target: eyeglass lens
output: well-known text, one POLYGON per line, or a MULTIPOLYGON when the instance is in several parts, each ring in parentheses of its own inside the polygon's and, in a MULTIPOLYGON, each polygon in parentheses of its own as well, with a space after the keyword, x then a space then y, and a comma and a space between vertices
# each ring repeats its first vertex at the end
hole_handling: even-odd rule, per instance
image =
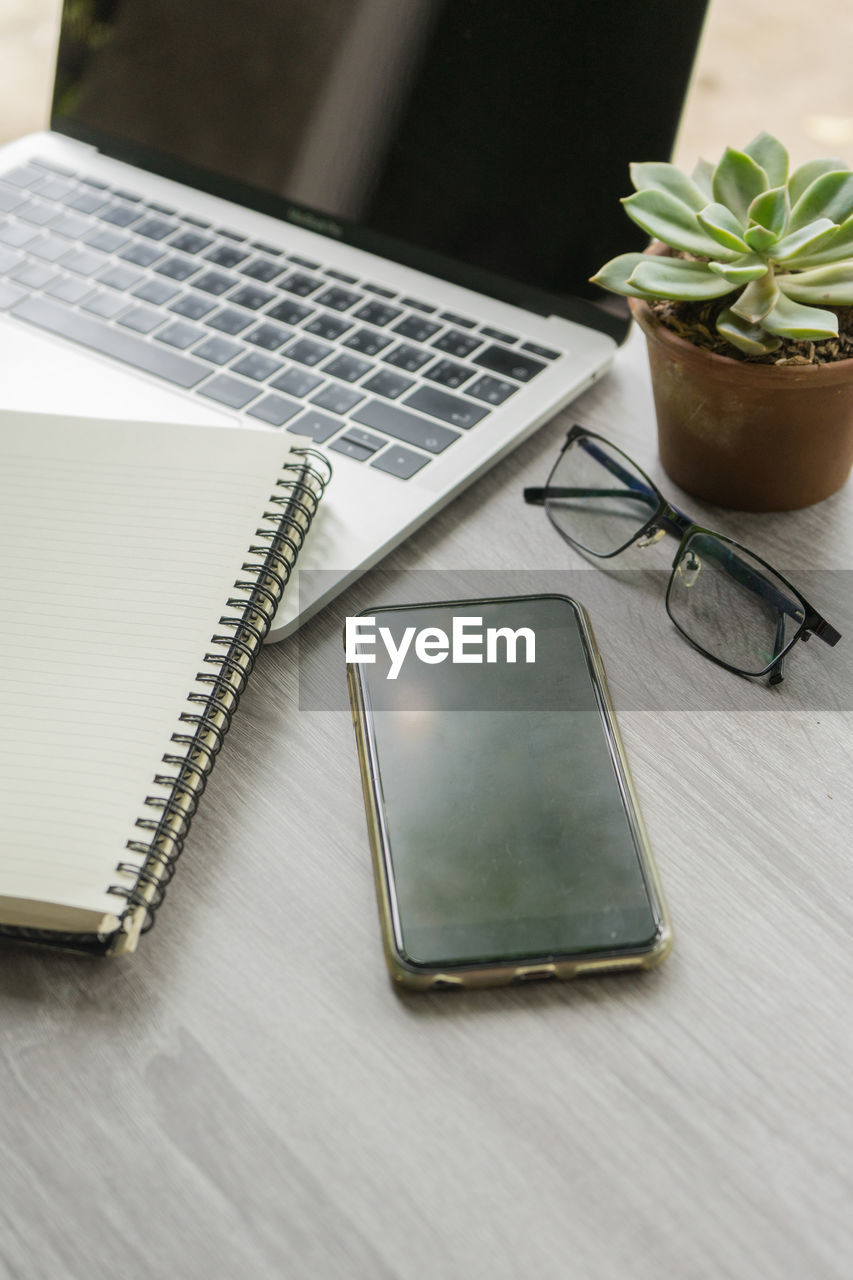
POLYGON ((673 621, 686 636, 709 655, 746 674, 757 675, 765 671, 793 639, 805 619, 802 602, 785 582, 748 552, 712 534, 697 532, 692 534, 680 551, 667 594, 667 607, 673 621))
POLYGON ((625 548, 657 511, 659 499, 642 474, 630 461, 602 440, 581 436, 570 443, 561 454, 548 482, 545 506, 550 519, 571 541, 593 554, 607 556, 625 548))

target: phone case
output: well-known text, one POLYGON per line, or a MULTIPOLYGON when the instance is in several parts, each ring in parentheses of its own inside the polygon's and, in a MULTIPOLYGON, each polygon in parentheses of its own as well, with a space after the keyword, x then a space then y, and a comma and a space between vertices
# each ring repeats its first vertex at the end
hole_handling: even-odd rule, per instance
MULTIPOLYGON (((570 979, 591 974, 653 968, 663 960, 672 948, 672 929, 612 705, 603 664, 585 608, 576 600, 552 592, 535 596, 502 598, 506 600, 562 599, 576 610, 603 724, 637 846, 652 909, 658 923, 658 933, 651 947, 638 952, 594 953, 436 967, 413 964, 403 955, 391 884, 391 853, 383 819, 379 771, 359 664, 347 664, 347 680, 358 752, 385 958, 392 977, 400 986, 420 991, 445 988, 473 988, 544 979, 570 979)), ((501 598, 478 601, 472 600, 434 602, 446 607, 467 607, 498 602, 501 598)), ((364 609, 366 615, 382 613, 383 609, 364 609)))

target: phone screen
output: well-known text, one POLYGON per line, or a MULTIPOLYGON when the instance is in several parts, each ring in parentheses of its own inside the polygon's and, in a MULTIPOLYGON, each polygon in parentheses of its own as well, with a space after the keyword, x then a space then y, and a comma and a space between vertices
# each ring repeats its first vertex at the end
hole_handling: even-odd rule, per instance
POLYGON ((458 964, 573 953, 634 951, 651 948, 662 929, 645 876, 636 821, 596 691, 592 667, 577 608, 563 597, 521 598, 371 610, 375 625, 360 617, 363 652, 376 660, 359 662, 368 737, 382 813, 385 851, 399 946, 405 959, 417 965, 458 964), (386 628, 390 649, 379 629, 386 628))

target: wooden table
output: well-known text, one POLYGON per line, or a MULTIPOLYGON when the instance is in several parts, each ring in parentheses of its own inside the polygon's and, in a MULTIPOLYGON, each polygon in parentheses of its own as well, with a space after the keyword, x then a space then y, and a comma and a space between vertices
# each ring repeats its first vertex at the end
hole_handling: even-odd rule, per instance
POLYGON ((134 958, 106 963, 6 947, 0 980, 3 1055, 0 1274, 20 1280, 127 1278, 332 1280, 844 1280, 851 1275, 853 1156, 851 1108, 851 707, 853 491, 797 515, 751 516, 714 510, 679 494, 656 467, 653 412, 642 340, 635 334, 609 375, 292 640, 265 651, 215 772, 158 925, 134 958), (345 704, 340 620, 378 598, 415 599, 458 581, 508 594, 555 588, 579 596, 591 611, 677 936, 673 956, 655 973, 481 992, 402 997, 393 992, 383 965, 352 729, 345 704), (566 426, 576 419, 624 444, 684 507, 787 569, 846 636, 833 652, 817 642, 799 648, 780 689, 739 681, 691 652, 667 619, 662 598, 673 543, 621 557, 618 572, 586 565, 521 498, 522 484, 542 482, 566 426))

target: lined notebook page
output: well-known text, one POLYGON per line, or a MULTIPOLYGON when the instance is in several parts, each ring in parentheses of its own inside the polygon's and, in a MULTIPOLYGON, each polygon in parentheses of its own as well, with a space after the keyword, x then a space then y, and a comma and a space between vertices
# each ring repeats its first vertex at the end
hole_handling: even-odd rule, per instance
POLYGON ((125 850, 126 840, 141 837, 134 820, 157 815, 143 804, 165 751, 182 751, 169 743, 172 732, 189 730, 178 721, 190 689, 205 689, 194 680, 223 613, 243 564, 287 454, 287 444, 275 433, 143 423, 118 423, 0 412, 0 578, 3 660, 0 666, 0 898, 47 902, 104 914, 118 914, 124 903, 106 889, 121 880, 114 871, 118 861, 143 861, 125 850))

